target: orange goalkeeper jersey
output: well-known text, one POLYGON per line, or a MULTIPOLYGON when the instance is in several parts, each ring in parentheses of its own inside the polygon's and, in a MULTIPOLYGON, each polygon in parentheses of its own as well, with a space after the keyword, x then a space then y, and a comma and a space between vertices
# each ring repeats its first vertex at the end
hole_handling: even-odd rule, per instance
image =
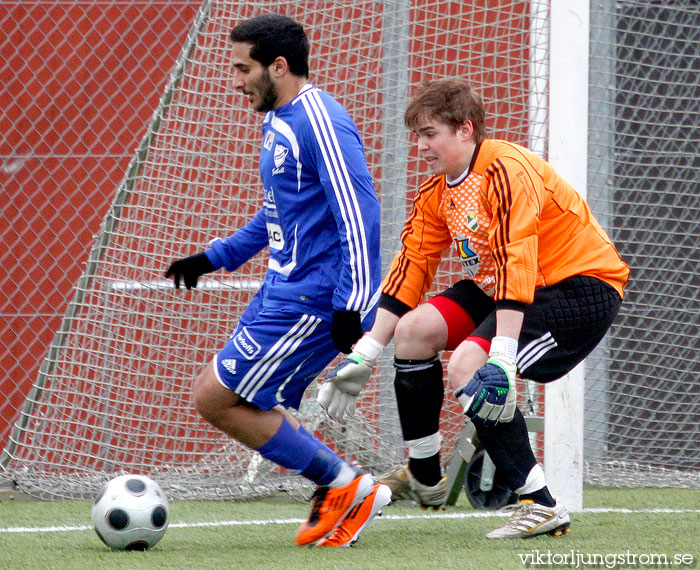
POLYGON ((585 275, 599 278, 614 287, 622 297, 629 273, 629 269, 581 196, 546 161, 522 147, 505 141, 486 139, 477 148, 469 170, 453 184, 448 184, 444 175, 431 177, 420 186, 412 210, 401 235, 402 245, 383 284, 383 292, 414 308, 429 289, 444 252, 453 244, 462 262, 465 278, 471 279, 494 300, 509 300, 531 303, 536 288, 554 284, 570 276, 585 275))

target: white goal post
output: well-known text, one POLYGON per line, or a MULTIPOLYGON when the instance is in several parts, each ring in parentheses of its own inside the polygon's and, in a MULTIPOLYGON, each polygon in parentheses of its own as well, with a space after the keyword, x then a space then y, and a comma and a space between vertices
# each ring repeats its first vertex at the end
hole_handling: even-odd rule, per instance
MULTIPOLYGON (((700 123, 700 112, 687 103, 700 99, 700 58, 695 47, 700 40, 700 14, 684 2, 653 10, 643 1, 455 0, 297 0, 205 0, 193 19, 191 6, 181 8, 187 33, 162 93, 154 93, 152 117, 128 168, 85 259, 71 260, 83 273, 60 308, 62 319, 51 342, 33 352, 42 365, 32 372, 31 389, 7 394, 20 402, 0 443, 0 478, 35 496, 46 499, 91 497, 111 477, 127 471, 153 476, 172 499, 243 499, 282 493, 304 498, 310 490, 304 482, 221 434, 198 417, 189 403, 192 378, 223 344, 263 279, 267 261, 262 253, 234 274, 216 273, 201 281, 197 291, 176 291, 162 276, 171 260, 203 250, 209 241, 242 226, 259 207, 257 161, 260 116, 250 111, 231 87, 229 30, 242 19, 270 10, 285 12, 303 23, 311 38, 311 81, 338 97, 358 124, 382 207, 382 252, 384 267, 398 248, 397 240, 415 190, 425 175, 401 118, 408 97, 421 82, 439 77, 464 76, 484 95, 490 135, 523 144, 550 160, 583 194, 633 270, 626 301, 608 337, 583 365, 555 384, 519 390, 519 405, 530 414, 533 446, 553 490, 573 511, 583 507, 583 481, 598 485, 666 485, 700 487, 700 395, 697 350, 700 285, 697 280, 700 197, 691 191, 700 175, 693 130, 678 127, 700 123), (650 138, 640 133, 651 124, 656 129, 650 138)), ((393 396, 392 347, 388 348, 360 398, 357 415, 344 427, 328 419, 316 403, 313 385, 298 412, 307 427, 350 460, 378 473, 406 461, 393 396)), ((445 465, 458 492, 463 472, 450 464, 464 449, 465 418, 449 394, 441 418, 445 465)), ((459 260, 445 258, 432 292, 446 288, 461 274, 459 260)), ((27 176, 18 152, 5 157, 3 176, 27 176)), ((44 187, 25 197, 37 185, 16 183, 18 195, 31 202, 44 200, 44 187)), ((66 72, 47 59, 44 73, 66 72)), ((29 272, 19 290, 36 287, 29 272)), ((79 160, 82 150, 78 143, 68 151, 79 160)), ((64 198, 80 201, 79 191, 64 198)), ((129 89, 113 96, 129 98, 129 89)))
MULTIPOLYGON (((549 130, 549 160, 566 179, 586 198, 587 180, 588 98, 589 8, 586 2, 575 0, 563 0, 552 3, 550 15, 550 35, 549 130)), ((547 384, 545 388, 545 403, 544 426, 545 433, 544 458, 545 475, 553 495, 574 511, 581 510, 583 506, 583 474, 584 362, 561 380, 547 384)))

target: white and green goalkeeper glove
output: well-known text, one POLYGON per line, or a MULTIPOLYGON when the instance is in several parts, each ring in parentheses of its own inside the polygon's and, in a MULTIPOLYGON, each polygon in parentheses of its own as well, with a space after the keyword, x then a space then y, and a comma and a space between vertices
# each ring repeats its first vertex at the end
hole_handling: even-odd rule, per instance
POLYGON ((516 340, 508 337, 494 337, 492 341, 488 361, 474 375, 472 379, 464 386, 456 390, 454 394, 464 407, 464 412, 472 421, 476 425, 492 426, 498 423, 507 423, 512 421, 516 407, 516 359, 518 344, 516 340))
POLYGON ((356 344, 353 350, 324 380, 318 393, 317 400, 326 411, 330 417, 342 423, 346 414, 350 416, 354 415, 358 395, 370 377, 373 368, 382 352, 384 347, 377 341, 365 334, 356 344))

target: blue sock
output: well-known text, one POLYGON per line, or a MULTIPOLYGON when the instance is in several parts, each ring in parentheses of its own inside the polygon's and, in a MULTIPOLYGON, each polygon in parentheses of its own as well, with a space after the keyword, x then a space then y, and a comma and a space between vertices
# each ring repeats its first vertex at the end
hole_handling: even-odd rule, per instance
POLYGON ((297 429, 298 433, 309 439, 311 439, 316 442, 322 448, 326 450, 329 454, 335 455, 335 453, 328 447, 311 433, 302 426, 301 424, 298 430, 297 429))
POLYGON ((343 460, 339 458, 341 462, 338 468, 328 466, 323 460, 329 456, 337 457, 337 454, 319 440, 301 425, 298 431, 321 447, 321 449, 307 469, 306 477, 314 481, 320 479, 324 481, 323 485, 328 485, 335 487, 346 485, 350 483, 358 476, 359 472, 357 468, 353 467, 343 460), (326 454, 320 452, 325 450, 326 454))
POLYGON ((344 461, 338 457, 335 453, 304 429, 295 430, 287 420, 283 419, 279 429, 271 439, 257 450, 264 458, 272 461, 288 469, 294 470, 318 485, 327 485, 334 480, 344 465, 344 461))

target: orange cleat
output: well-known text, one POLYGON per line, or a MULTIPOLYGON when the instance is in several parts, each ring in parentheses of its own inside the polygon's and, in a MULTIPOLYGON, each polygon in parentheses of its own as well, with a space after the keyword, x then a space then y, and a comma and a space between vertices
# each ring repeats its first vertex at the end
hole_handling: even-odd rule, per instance
POLYGON ((353 507, 347 515, 335 529, 331 535, 319 541, 316 546, 321 547, 350 547, 357 541, 361 532, 366 528, 376 515, 381 515, 381 509, 391 502, 392 490, 386 485, 377 483, 372 486, 372 492, 360 503, 353 507))
POLYGON ((372 491, 374 481, 371 475, 365 474, 357 477, 348 485, 338 488, 331 488, 324 486, 318 487, 314 494, 312 509, 308 520, 300 525, 295 540, 298 545, 308 545, 329 535, 340 523, 353 507, 364 500, 372 491))

